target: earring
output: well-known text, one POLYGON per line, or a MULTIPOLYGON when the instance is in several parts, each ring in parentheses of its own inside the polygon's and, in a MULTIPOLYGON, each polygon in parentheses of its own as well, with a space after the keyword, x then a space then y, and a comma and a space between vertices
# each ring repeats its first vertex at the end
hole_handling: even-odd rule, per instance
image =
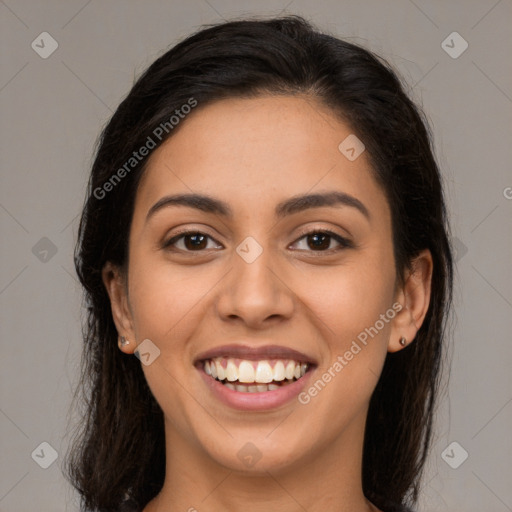
POLYGON ((400 345, 405 346, 407 342, 406 338, 402 336, 399 341, 400 345))
POLYGON ((123 347, 126 345, 129 345, 130 342, 127 340, 126 339, 124 336, 120 336, 120 346, 123 347))

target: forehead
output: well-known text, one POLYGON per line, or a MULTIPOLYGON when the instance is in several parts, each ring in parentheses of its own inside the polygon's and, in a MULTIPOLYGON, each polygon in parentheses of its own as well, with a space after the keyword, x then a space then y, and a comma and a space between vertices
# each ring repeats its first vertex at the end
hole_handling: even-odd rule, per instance
POLYGON ((340 143, 354 135, 351 128, 316 99, 306 96, 263 96, 249 99, 233 98, 198 107, 183 120, 179 130, 154 151, 149 160, 137 194, 136 206, 147 210, 164 195, 177 192, 188 193, 208 193, 240 207, 252 208, 257 204, 263 208, 265 203, 274 199, 276 203, 287 197, 313 192, 317 189, 335 189, 357 197, 365 197, 373 206, 386 208, 383 192, 375 181, 365 152, 351 162, 339 149, 340 143))

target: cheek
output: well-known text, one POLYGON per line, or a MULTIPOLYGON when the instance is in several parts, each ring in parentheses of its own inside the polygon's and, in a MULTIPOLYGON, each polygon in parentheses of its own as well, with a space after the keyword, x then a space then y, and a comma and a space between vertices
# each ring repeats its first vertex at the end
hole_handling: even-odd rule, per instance
MULTIPOLYGON (((160 354, 153 364, 142 367, 150 389, 164 411, 175 411, 170 415, 165 415, 185 436, 187 432, 187 423, 185 419, 193 416, 189 409, 190 395, 183 392, 183 383, 188 382, 192 368, 188 341, 194 339, 194 333, 204 320, 209 293, 220 278, 211 270, 201 270, 198 266, 180 267, 146 256, 135 255, 131 261, 129 278, 130 288, 130 302, 133 316, 135 335, 138 343, 145 339, 149 339, 160 349, 160 354)), ((192 401, 193 408, 196 401, 192 401)), ((194 413, 201 414, 200 410, 194 413)))
MULTIPOLYGON (((387 268, 368 265, 361 265, 344 268, 323 274, 319 273, 313 279, 308 279, 308 283, 314 282, 314 288, 309 287, 302 296, 312 311, 325 325, 329 338, 341 347, 350 339, 354 339, 359 333, 372 326, 392 305, 394 293, 394 273, 387 268)), ((385 322, 385 328, 379 329, 386 332, 390 325, 385 322)))
POLYGON ((359 407, 367 402, 376 384, 386 356, 391 323, 395 313, 392 307, 394 293, 394 267, 381 264, 378 266, 372 263, 368 265, 352 266, 345 268, 340 267, 338 271, 318 275, 309 281, 315 283, 314 289, 303 295, 313 322, 322 333, 321 343, 325 344, 328 355, 318 369, 317 379, 322 379, 326 386, 319 382, 312 394, 324 395, 315 405, 320 409, 325 408, 325 414, 329 414, 329 407, 359 407))
POLYGON ((201 270, 198 266, 179 267, 168 263, 159 258, 148 258, 143 255, 138 258, 133 258, 130 270, 130 301, 134 320, 137 339, 145 337, 162 340, 173 340, 172 330, 177 329, 183 330, 194 325, 194 317, 201 308, 202 299, 214 285, 216 280, 211 270, 201 270))

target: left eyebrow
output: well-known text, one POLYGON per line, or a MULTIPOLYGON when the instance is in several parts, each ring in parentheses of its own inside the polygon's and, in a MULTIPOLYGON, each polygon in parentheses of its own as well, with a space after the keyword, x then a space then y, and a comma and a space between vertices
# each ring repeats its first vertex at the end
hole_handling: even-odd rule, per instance
POLYGON ((329 206, 337 206, 339 205, 352 207, 356 209, 368 219, 370 218, 369 212, 363 203, 356 198, 348 194, 337 191, 330 192, 295 196, 278 204, 275 211, 276 217, 280 218, 308 209, 329 206))
MULTIPOLYGON (((323 193, 300 195, 292 197, 278 204, 275 209, 275 217, 281 218, 309 209, 330 206, 348 206, 356 209, 360 212, 368 219, 370 219, 370 215, 368 210, 363 203, 356 198, 348 194, 337 191, 330 191, 332 192, 323 193)), ((198 209, 207 213, 211 213, 231 218, 233 217, 233 212, 230 206, 225 202, 209 196, 201 194, 178 194, 163 197, 152 206, 148 212, 146 217, 146 221, 158 211, 167 206, 178 205, 198 209)))

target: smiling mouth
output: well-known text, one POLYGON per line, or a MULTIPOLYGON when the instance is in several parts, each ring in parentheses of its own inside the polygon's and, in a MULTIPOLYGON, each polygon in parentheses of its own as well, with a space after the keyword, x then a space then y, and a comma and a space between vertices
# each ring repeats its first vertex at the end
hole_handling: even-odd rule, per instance
POLYGON ((249 393, 258 393, 276 390, 297 381, 305 375, 313 366, 309 363, 301 362, 289 359, 259 360, 250 360, 222 357, 217 357, 201 361, 200 365, 208 376, 234 391, 249 393))

